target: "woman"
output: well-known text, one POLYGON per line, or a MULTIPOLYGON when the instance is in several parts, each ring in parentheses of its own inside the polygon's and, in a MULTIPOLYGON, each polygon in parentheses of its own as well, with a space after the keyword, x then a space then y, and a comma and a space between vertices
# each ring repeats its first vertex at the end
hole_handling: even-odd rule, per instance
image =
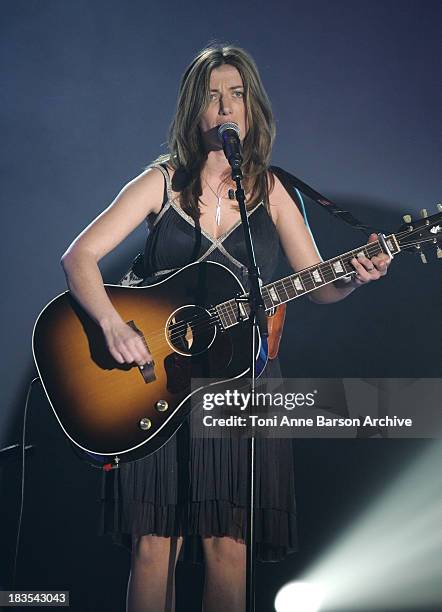
MULTIPOLYGON (((118 363, 144 364, 152 359, 139 336, 122 319, 107 296, 97 263, 147 218, 149 229, 142 274, 146 283, 158 281, 162 276, 195 260, 213 260, 227 265, 247 286, 246 257, 236 202, 230 201, 228 192, 233 186, 229 166, 217 137, 217 126, 230 121, 239 126, 243 149, 244 185, 257 258, 264 282, 268 282, 274 271, 279 240, 293 270, 300 270, 321 261, 300 213, 278 179, 268 171, 274 135, 274 124, 270 105, 253 59, 243 50, 234 46, 215 47, 203 49, 186 70, 181 82, 176 114, 170 128, 169 155, 159 158, 148 169, 125 186, 113 203, 79 235, 63 256, 62 263, 71 292, 101 328, 112 356, 118 363)), ((173 570, 183 542, 192 556, 189 544, 201 541, 206 563, 204 610, 214 612, 220 610, 240 611, 244 609, 245 561, 244 525, 246 445, 230 440, 189 440, 184 427, 161 449, 147 459, 123 466, 108 476, 104 486, 103 531, 111 531, 123 541, 132 536, 132 560, 127 599, 128 611, 173 610, 173 570)), ((267 440, 257 446, 258 500, 257 547, 259 559, 278 560, 296 547, 293 484, 293 455, 290 440, 267 440)), ((318 304, 342 300, 356 288, 386 274, 389 261, 384 254, 370 260, 364 257, 352 261, 357 273, 350 282, 336 282, 317 289, 309 296, 318 304)), ((276 360, 270 364, 272 377, 279 376, 276 360)))

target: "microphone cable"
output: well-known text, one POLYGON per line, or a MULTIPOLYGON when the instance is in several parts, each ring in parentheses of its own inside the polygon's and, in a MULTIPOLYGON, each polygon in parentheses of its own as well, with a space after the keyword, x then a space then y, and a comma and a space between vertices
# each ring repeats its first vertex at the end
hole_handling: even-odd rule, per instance
POLYGON ((14 589, 16 581, 16 576, 20 539, 21 529, 24 505, 25 475, 25 462, 26 426, 28 405, 33 385, 37 382, 41 382, 40 378, 36 377, 30 382, 26 397, 23 420, 22 438, 21 449, 22 450, 21 455, 22 464, 21 469, 21 495, 19 516, 17 528, 16 544, 12 580, 12 589, 14 589))

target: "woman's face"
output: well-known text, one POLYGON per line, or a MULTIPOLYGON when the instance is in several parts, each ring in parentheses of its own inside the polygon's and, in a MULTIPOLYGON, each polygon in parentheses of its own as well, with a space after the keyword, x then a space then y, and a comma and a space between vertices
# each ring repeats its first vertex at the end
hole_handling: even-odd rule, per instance
POLYGON ((210 100, 208 106, 202 115, 199 124, 204 141, 211 149, 213 144, 219 145, 217 133, 218 126, 229 121, 235 123, 239 126, 241 142, 244 138, 247 130, 246 119, 246 114, 243 83, 239 71, 233 65, 225 64, 212 70, 210 77, 210 100))

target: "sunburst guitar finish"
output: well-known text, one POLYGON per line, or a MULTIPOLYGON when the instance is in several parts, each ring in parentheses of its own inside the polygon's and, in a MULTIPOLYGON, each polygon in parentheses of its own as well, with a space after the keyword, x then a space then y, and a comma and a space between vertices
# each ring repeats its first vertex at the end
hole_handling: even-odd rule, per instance
MULTIPOLYGON (((183 422, 190 410, 191 378, 223 380, 239 377, 250 371, 251 328, 248 320, 224 330, 219 323, 214 306, 245 292, 235 275, 223 266, 212 262, 188 265, 165 281, 146 287, 106 286, 106 290, 114 306, 123 319, 142 335, 153 358, 153 363, 143 368, 117 364, 107 349, 102 331, 67 291, 54 299, 41 313, 36 323, 33 338, 34 357, 48 399, 63 430, 76 447, 86 453, 90 460, 99 464, 116 458, 120 461, 134 460, 154 452, 168 440, 183 422)), ((257 356, 262 345, 257 337, 257 356)))
MULTIPOLYGON (((76 448, 88 453, 90 460, 99 464, 112 458, 114 462, 136 459, 155 451, 176 431, 188 414, 192 378, 204 378, 219 381, 237 378, 250 372, 252 329, 249 322, 250 309, 237 297, 246 298, 244 289, 231 271, 220 264, 207 262, 190 264, 164 281, 145 288, 106 286, 109 297, 122 317, 142 335, 155 361, 143 369, 120 365, 113 360, 105 344, 101 329, 92 321, 67 292, 54 299, 41 313, 34 328, 33 341, 34 358, 49 401, 63 429, 76 448)), ((410 217, 395 235, 378 234, 378 239, 353 250, 300 271, 262 287, 264 307, 268 313, 329 283, 353 276, 356 272, 351 262, 362 253, 370 258, 384 252, 391 258, 402 251, 421 252, 425 246, 435 247, 438 258, 442 257, 442 210, 436 214, 414 221, 410 217)), ((267 360, 267 342, 257 336, 255 346, 255 370, 260 374, 267 360)), ((270 357, 276 354, 282 326, 282 317, 270 324, 270 357), (272 342, 272 329, 277 331, 272 342)))

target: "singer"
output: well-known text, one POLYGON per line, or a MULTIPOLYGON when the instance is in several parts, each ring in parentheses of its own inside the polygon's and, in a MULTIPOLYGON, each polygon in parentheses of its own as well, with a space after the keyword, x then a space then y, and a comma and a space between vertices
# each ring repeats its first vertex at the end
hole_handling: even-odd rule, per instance
MULTIPOLYGON (((224 264, 247 286, 247 262, 239 211, 232 195, 231 169, 217 131, 225 123, 235 124, 231 154, 240 157, 244 188, 258 265, 264 284, 273 278, 280 243, 294 271, 317 264, 320 259, 300 212, 276 176, 269 171, 275 129, 271 107, 256 66, 249 54, 235 46, 211 46, 201 51, 188 66, 181 81, 175 115, 170 126, 167 152, 123 188, 112 204, 75 239, 61 259, 70 291, 102 329, 110 353, 118 363, 146 364, 152 358, 139 336, 126 324, 105 293, 98 262, 140 224, 146 222, 148 231, 144 256, 137 259, 133 270, 123 280, 124 284, 156 282, 190 262, 210 260, 224 264)), ((128 612, 174 610, 174 571, 177 560, 205 560, 204 612, 242 612, 244 608, 245 564, 245 527, 247 440, 192 439, 184 425, 170 441, 153 455, 103 475, 101 534, 112 533, 114 540, 131 548, 131 569, 127 593, 128 612)), ((257 503, 256 520, 257 556, 262 561, 278 561, 296 549, 296 520, 292 440, 257 440, 257 503)), ((357 288, 387 274, 388 256, 353 259, 356 275, 348 280, 320 287, 309 296, 318 304, 342 300, 357 288)), ((280 377, 278 359, 269 360, 264 376, 280 377)))

